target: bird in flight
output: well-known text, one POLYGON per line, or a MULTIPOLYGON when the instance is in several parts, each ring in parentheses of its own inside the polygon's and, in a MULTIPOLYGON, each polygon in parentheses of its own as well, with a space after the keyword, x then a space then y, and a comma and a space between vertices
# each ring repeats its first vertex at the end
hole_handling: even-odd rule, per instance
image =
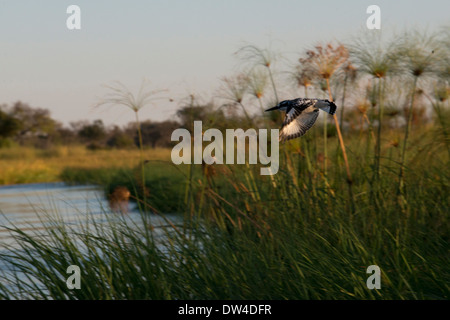
POLYGON ((313 126, 316 121, 319 114, 319 110, 322 110, 334 116, 337 108, 335 104, 329 100, 302 98, 298 98, 291 100, 286 100, 281 102, 276 106, 265 111, 281 110, 286 112, 286 114, 280 132, 279 141, 285 141, 302 136, 313 126))

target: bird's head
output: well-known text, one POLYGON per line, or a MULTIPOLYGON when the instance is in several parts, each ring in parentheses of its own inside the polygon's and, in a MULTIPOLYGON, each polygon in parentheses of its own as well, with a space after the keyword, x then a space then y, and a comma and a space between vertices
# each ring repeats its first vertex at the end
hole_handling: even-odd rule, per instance
POLYGON ((275 106, 264 111, 268 112, 266 111, 280 110, 285 111, 288 107, 291 102, 292 101, 286 100, 284 100, 275 106))

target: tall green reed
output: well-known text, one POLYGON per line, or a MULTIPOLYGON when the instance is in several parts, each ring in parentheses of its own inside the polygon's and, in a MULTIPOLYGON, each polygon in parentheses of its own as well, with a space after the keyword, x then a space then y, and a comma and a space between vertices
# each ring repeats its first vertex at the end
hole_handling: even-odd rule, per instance
POLYGON ((135 95, 124 85, 121 82, 117 81, 112 85, 108 85, 104 86, 110 91, 96 104, 96 108, 105 105, 121 105, 129 108, 134 112, 138 136, 140 155, 140 163, 141 178, 144 200, 147 195, 147 191, 145 185, 145 164, 143 140, 139 116, 139 111, 144 107, 160 99, 167 99, 160 96, 160 93, 167 91, 165 90, 149 90, 149 82, 147 79, 143 79, 138 93, 135 95))
MULTIPOLYGON (((341 44, 334 46, 330 43, 325 45, 316 45, 314 50, 307 50, 305 58, 301 58, 300 61, 303 65, 309 66, 315 70, 317 76, 326 82, 326 87, 328 92, 329 100, 333 102, 333 96, 331 92, 330 79, 335 73, 339 71, 342 66, 348 59, 348 50, 341 44)), ((354 207, 353 202, 352 179, 346 150, 338 119, 335 113, 333 117, 335 124, 340 146, 344 160, 347 178, 346 179, 350 196, 352 210, 354 207)), ((324 126, 324 163, 325 183, 327 184, 328 149, 327 142, 327 123, 325 119, 324 126)))
POLYGON ((410 103, 407 116, 407 122, 405 128, 405 132, 402 149, 400 164, 398 191, 404 203, 404 174, 407 151, 406 153, 411 126, 417 85, 419 80, 429 74, 434 74, 439 67, 439 64, 445 54, 444 50, 436 39, 436 35, 430 35, 425 32, 412 31, 404 35, 401 42, 399 42, 397 49, 398 54, 402 56, 402 62, 404 70, 413 78, 411 89, 411 94, 410 103))
MULTIPOLYGON (((187 224, 184 232, 180 222, 166 223, 161 227, 152 222, 148 215, 142 215, 143 221, 136 225, 127 221, 126 216, 115 216, 105 213, 106 224, 94 219, 86 223, 86 229, 73 229, 73 224, 55 223, 51 233, 36 237, 15 227, 10 230, 27 249, 0 254, 1 262, 16 263, 16 270, 37 278, 44 288, 29 285, 17 278, 13 278, 22 289, 22 293, 15 293, 0 287, 2 298, 26 298, 25 291, 35 299, 327 299, 448 299, 450 292, 448 285, 448 241, 450 233, 446 208, 450 204, 444 188, 449 175, 448 168, 439 167, 446 158, 446 151, 435 148, 432 157, 417 159, 417 176, 407 175, 406 196, 411 206, 411 215, 402 215, 395 193, 396 185, 388 183, 384 195, 376 194, 380 207, 377 211, 371 206, 363 183, 366 165, 358 171, 359 162, 349 158, 355 175, 355 214, 348 210, 349 197, 338 174, 329 176, 332 193, 322 187, 322 178, 318 175, 295 182, 296 173, 286 169, 286 163, 281 162, 279 173, 273 177, 259 176, 259 166, 244 165, 240 166, 214 165, 217 174, 210 176, 211 185, 196 178, 192 180, 192 193, 198 200, 192 203, 194 212, 202 211, 202 215, 184 217, 198 221, 187 224), (80 265, 82 272, 82 290, 68 290, 65 285, 65 267, 71 264, 80 265), (366 268, 373 264, 380 266, 382 273, 382 290, 368 290, 366 268), (414 183, 419 176, 423 183, 414 183)), ((433 137, 423 132, 414 132, 426 139, 414 148, 437 144, 433 137)), ((383 174, 382 180, 391 181, 395 173, 383 174)), ((194 166, 194 177, 200 177, 201 166, 194 166)), ((296 154, 288 152, 287 156, 294 165, 296 154)), ((337 164, 330 166, 330 172, 340 172, 337 164)), ((357 137, 346 141, 350 145, 358 144, 357 137)), ((191 212, 191 208, 180 206, 181 210, 191 212)))
MULTIPOLYGON (((372 88, 375 100, 373 104, 378 106, 378 123, 377 134, 375 143, 374 162, 374 175, 373 182, 380 180, 381 160, 381 140, 384 106, 384 101, 386 82, 390 76, 394 75, 400 70, 398 67, 399 54, 397 53, 395 44, 400 40, 395 38, 387 42, 383 41, 381 32, 377 32, 368 34, 364 33, 354 40, 350 47, 351 58, 357 66, 360 72, 364 73, 370 76, 374 79, 372 88)), ((373 117, 371 121, 373 122, 373 117)))

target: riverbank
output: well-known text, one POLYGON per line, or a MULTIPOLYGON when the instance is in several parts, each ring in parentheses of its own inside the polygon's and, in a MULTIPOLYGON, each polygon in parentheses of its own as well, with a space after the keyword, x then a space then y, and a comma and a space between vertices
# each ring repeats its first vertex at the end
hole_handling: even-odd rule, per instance
MULTIPOLYGON (((17 146, 9 148, 0 148, 0 185, 52 182, 62 181, 61 174, 67 168, 72 168, 92 169, 116 167, 117 168, 131 168, 136 167, 139 163, 140 156, 139 149, 119 149, 89 150, 85 147, 80 145, 74 145, 72 146, 55 146, 48 149, 42 149, 17 146)), ((145 150, 145 157, 149 160, 170 160, 170 150, 157 148, 155 149, 145 150)))

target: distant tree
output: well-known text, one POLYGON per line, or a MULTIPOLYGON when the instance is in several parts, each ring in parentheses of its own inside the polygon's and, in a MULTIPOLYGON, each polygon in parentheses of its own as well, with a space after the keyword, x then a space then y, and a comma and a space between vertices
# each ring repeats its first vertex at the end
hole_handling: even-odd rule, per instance
POLYGON ((9 138, 14 136, 21 130, 22 126, 22 122, 18 119, 6 112, 0 109, 0 137, 3 138, 9 138))
POLYGON ((152 149, 156 147, 156 143, 161 139, 162 135, 160 130, 160 126, 158 122, 154 122, 150 120, 145 121, 141 122, 141 126, 143 143, 145 145, 151 145, 152 149))
POLYGON ((80 121, 76 121, 70 122, 70 128, 74 133, 78 134, 78 133, 84 126, 88 124, 88 121, 84 120, 78 120, 80 121))
MULTIPOLYGON (((141 126, 143 142, 144 146, 151 146, 152 148, 161 147, 170 147, 172 144, 171 138, 172 132, 176 129, 181 127, 180 123, 174 121, 168 120, 161 122, 148 120, 141 122, 141 126)), ((134 133, 135 144, 138 145, 138 138, 136 128, 131 123, 128 130, 132 129, 134 133)))
POLYGON ((85 142, 94 143, 98 143, 103 139, 106 137, 106 131, 102 120, 93 120, 92 124, 85 124, 79 129, 78 134, 81 139, 85 142))
POLYGON ((216 127, 221 124, 218 120, 223 118, 223 111, 215 107, 212 102, 204 103, 199 103, 194 96, 195 95, 190 95, 183 106, 179 108, 176 114, 180 120, 181 127, 188 129, 191 132, 193 132, 194 121, 202 121, 203 128, 216 127))
POLYGON ((20 121, 21 125, 18 138, 20 142, 23 142, 26 138, 40 136, 45 137, 53 133, 56 129, 58 125, 56 121, 50 117, 50 111, 46 109, 38 108, 33 108, 26 104, 19 101, 14 104, 10 110, 10 115, 14 117, 20 121))
POLYGON ((171 137, 172 133, 175 129, 180 128, 180 123, 176 121, 170 120, 165 120, 167 121, 160 122, 159 125, 160 132, 162 136, 160 140, 159 141, 159 145, 162 147, 172 147, 174 142, 171 141, 171 137))
POLYGON ((110 130, 106 144, 110 147, 119 148, 128 148, 134 145, 133 139, 132 135, 131 135, 117 126, 114 126, 112 130, 110 130))
POLYGON ((52 139, 53 143, 66 145, 71 144, 78 142, 78 139, 76 131, 75 131, 70 128, 64 127, 61 125, 56 129, 54 134, 52 135, 52 139))
POLYGON ((189 130, 189 131, 193 131, 193 130, 194 121, 202 121, 203 123, 207 122, 208 116, 208 107, 206 106, 186 106, 179 109, 176 114, 180 120, 181 124, 181 126, 189 130))

